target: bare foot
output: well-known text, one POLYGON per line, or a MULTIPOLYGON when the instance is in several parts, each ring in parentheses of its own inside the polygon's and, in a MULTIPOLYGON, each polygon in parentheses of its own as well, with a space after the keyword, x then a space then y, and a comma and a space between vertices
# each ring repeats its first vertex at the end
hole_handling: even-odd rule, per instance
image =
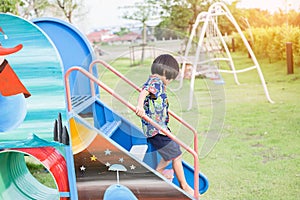
POLYGON ((170 181, 172 182, 174 177, 174 171, 171 169, 165 169, 162 173, 162 175, 170 181))
POLYGON ((193 196, 194 196, 194 191, 187 183, 186 185, 182 185, 181 187, 184 191, 193 196))

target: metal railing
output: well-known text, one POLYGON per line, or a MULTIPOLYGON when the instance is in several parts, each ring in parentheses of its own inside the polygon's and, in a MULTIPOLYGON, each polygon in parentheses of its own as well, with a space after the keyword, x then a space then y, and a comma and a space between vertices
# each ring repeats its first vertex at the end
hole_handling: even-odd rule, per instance
MULTIPOLYGON (((69 77, 72 71, 78 71, 80 72, 88 78, 90 79, 91 83, 91 87, 92 95, 95 95, 95 90, 93 82, 94 83, 95 83, 122 103, 134 112, 136 111, 136 107, 132 105, 132 104, 128 102, 106 85, 95 77, 93 74, 82 68, 78 66, 73 66, 67 70, 64 77, 65 81, 66 92, 67 106, 68 111, 69 113, 72 109, 72 108, 70 85, 69 77)), ((163 133, 178 144, 192 155, 194 159, 194 197, 197 198, 199 197, 199 168, 198 153, 180 140, 170 132, 167 130, 162 128, 159 124, 155 122, 150 118, 146 115, 145 114, 142 118, 163 133)))

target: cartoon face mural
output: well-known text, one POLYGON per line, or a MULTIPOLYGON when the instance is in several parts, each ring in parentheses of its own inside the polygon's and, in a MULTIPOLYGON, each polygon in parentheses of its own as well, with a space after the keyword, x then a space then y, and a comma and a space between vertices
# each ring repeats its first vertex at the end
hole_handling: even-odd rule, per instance
POLYGON ((16 16, 8 14, 0 13, 0 84, 0 140, 8 140, 25 139, 33 133, 46 140, 52 140, 53 130, 53 123, 59 112, 64 113, 65 104, 64 97, 64 91, 61 59, 55 47, 47 36, 37 26, 30 22, 16 16))

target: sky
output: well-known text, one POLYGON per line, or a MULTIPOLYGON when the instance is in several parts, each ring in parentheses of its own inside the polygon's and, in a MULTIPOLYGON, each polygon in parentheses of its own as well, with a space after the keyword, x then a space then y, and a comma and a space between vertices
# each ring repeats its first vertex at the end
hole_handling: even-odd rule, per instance
POLYGON ((84 8, 83 9, 88 13, 84 15, 84 19, 79 19, 78 21, 80 22, 75 22, 79 28, 85 32, 87 32, 91 31, 100 27, 104 27, 119 26, 130 21, 123 19, 122 18, 122 11, 118 8, 125 6, 132 5, 136 2, 140 1, 142 0, 83 0, 84 4, 84 8), (84 21, 84 23, 81 22, 84 21))
MULTIPOLYGON (((136 2, 140 2, 143 0, 83 0, 85 14, 82 18, 75 20, 75 23, 79 29, 85 33, 91 32, 93 30, 99 28, 115 26, 119 26, 125 23, 132 22, 127 20, 122 19, 122 10, 118 8, 125 6, 132 5, 136 2)), ((300 10, 300 0, 241 0, 241 2, 237 7, 246 8, 259 8, 263 10, 268 10, 272 12, 277 11, 281 8, 282 10, 286 10, 286 1, 287 1, 288 9, 293 9, 300 10)), ((232 0, 226 0, 230 2, 232 0)))
POLYGON ((288 9, 292 9, 299 10, 300 8, 300 1, 298 0, 241 0, 241 2, 239 6, 245 8, 259 8, 263 10, 268 10, 272 12, 277 11, 280 9, 285 10, 286 10, 286 4, 288 7, 288 9), (287 5, 286 3, 287 1, 287 5))

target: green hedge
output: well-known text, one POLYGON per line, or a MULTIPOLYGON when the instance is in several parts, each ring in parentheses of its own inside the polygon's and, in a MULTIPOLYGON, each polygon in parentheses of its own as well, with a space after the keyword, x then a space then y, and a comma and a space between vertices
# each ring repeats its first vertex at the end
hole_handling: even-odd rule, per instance
MULTIPOLYGON (((286 42, 292 42, 294 61, 295 64, 300 64, 300 27, 284 26, 281 27, 254 28, 251 29, 251 31, 253 36, 253 40, 251 39, 249 30, 244 32, 244 34, 249 42, 250 41, 253 50, 257 58, 268 58, 270 63, 273 62, 286 59, 286 42)), ((246 48, 241 39, 238 33, 234 33, 233 35, 235 42, 235 49, 239 51, 245 51, 246 53, 246 48)))

